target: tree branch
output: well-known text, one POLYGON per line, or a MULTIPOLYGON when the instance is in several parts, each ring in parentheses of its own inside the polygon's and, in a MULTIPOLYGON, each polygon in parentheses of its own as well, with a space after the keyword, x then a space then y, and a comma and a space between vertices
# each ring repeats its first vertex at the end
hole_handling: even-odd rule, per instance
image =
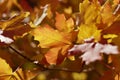
POLYGON ((46 69, 43 65, 36 63, 33 62, 35 61, 30 59, 26 56, 25 56, 20 52, 14 48, 10 45, 9 48, 11 49, 19 55, 28 61, 33 63, 38 66, 44 69, 46 69))
MULTIPOLYGON (((39 63, 35 63, 35 62, 36 61, 32 60, 26 56, 25 56, 19 51, 14 48, 10 45, 9 48, 11 49, 16 53, 28 61, 33 63, 44 70, 41 71, 48 71, 46 70, 53 71, 60 71, 71 72, 75 72, 79 73, 82 72, 82 68, 80 71, 76 70, 78 71, 68 69, 66 68, 52 68, 46 67, 43 65, 39 63)), ((82 66, 84 65, 83 63, 82 66)))

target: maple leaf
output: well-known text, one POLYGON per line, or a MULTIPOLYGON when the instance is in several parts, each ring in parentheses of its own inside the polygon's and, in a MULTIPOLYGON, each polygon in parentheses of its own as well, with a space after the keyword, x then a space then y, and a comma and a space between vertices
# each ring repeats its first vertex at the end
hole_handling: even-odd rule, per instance
POLYGON ((79 30, 78 34, 78 38, 77 42, 80 43, 84 41, 84 39, 86 39, 90 37, 94 37, 95 41, 99 41, 101 36, 101 30, 98 30, 95 24, 91 24, 87 25, 85 24, 81 24, 78 30, 79 30))
POLYGON ((37 73, 32 72, 34 71, 28 71, 30 72, 22 70, 22 68, 18 68, 13 72, 12 68, 9 66, 9 65, 4 59, 0 58, 0 66, 1 64, 0 69, 0 80, 22 80, 20 79, 25 80, 29 80, 33 78, 34 76, 38 74, 38 71, 33 70, 37 73), (27 75, 25 78, 24 75, 27 75))
MULTIPOLYGON (((33 35, 34 35, 34 39, 40 42, 39 46, 42 48, 50 48, 46 54, 45 53, 45 57, 48 63, 52 64, 56 64, 57 63, 58 58, 59 59, 58 55, 60 54, 63 55, 63 58, 66 54, 68 48, 71 44, 71 43, 69 39, 71 38, 67 38, 67 36, 66 35, 61 33, 57 30, 55 30, 49 26, 47 25, 43 26, 45 27, 39 27, 35 29, 30 33, 33 35)), ((61 59, 63 60, 65 58, 61 59)), ((60 61, 58 61, 58 62, 62 62, 60 61)))
POLYGON ((45 54, 45 57, 48 63, 53 64, 59 64, 63 61, 67 54, 66 54, 68 49, 70 48, 70 45, 63 45, 65 46, 60 46, 52 48, 45 54))
POLYGON ((65 38, 67 37, 61 34, 61 33, 56 30, 52 29, 49 25, 45 25, 44 27, 39 27, 33 30, 31 33, 35 36, 34 39, 40 42, 39 46, 41 46, 43 48, 49 48, 55 46, 59 46, 65 44, 71 44, 71 42, 65 38))
POLYGON ((45 55, 45 57, 48 63, 52 64, 56 64, 57 62, 58 54, 61 49, 61 47, 54 47, 56 48, 51 48, 45 55))
POLYGON ((12 74, 12 70, 9 65, 10 64, 7 64, 5 60, 1 58, 0 59, 0 66, 1 64, 0 69, 0 79, 3 80, 9 80, 12 74))
POLYGON ((90 64, 88 63, 93 62, 97 60, 101 60, 102 58, 101 53, 104 53, 109 55, 110 54, 118 54, 119 53, 118 48, 117 46, 114 46, 110 44, 104 44, 104 45, 100 43, 96 42, 98 43, 92 42, 89 40, 92 40, 92 38, 90 39, 88 39, 90 42, 89 44, 88 41, 86 43, 78 45, 74 45, 74 47, 69 50, 70 53, 75 51, 76 52, 80 52, 80 51, 84 53, 85 54, 81 55, 80 59, 81 57, 83 61, 85 61, 86 64, 90 64))
POLYGON ((90 0, 84 0, 83 2, 79 4, 79 9, 81 17, 82 17, 81 22, 82 23, 86 24, 90 24, 96 21, 97 23, 97 18, 100 11, 99 12, 100 6, 100 4, 96 4, 93 2, 88 1, 90 0))
POLYGON ((31 33, 34 37, 34 39, 40 42, 39 46, 42 48, 48 48, 50 49, 46 52, 45 56, 46 60, 49 64, 56 64, 61 63, 64 59, 68 49, 71 45, 73 41, 75 41, 77 33, 78 32, 74 31, 74 23, 72 18, 69 18, 67 21, 66 19, 64 15, 65 14, 62 14, 56 13, 56 19, 55 17, 56 21, 55 26, 57 29, 54 29, 52 28, 48 25, 44 25, 44 27, 39 27, 33 30, 31 33))
POLYGON ((55 25, 58 30, 64 32, 69 32, 73 31, 74 27, 74 22, 72 18, 69 18, 67 21, 64 14, 62 14, 56 13, 56 17, 55 18, 56 22, 55 25))

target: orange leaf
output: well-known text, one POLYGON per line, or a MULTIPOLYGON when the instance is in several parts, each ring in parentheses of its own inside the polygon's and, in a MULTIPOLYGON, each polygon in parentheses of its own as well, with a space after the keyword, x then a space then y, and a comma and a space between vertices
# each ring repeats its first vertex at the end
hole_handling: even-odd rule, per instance
POLYGON ((60 31, 67 32, 71 32, 74 28, 74 22, 72 18, 69 18, 67 21, 64 14, 62 14, 56 13, 56 19, 55 17, 56 23, 55 24, 56 28, 60 31))
POLYGON ((56 13, 56 19, 55 17, 56 21, 56 24, 55 22, 56 27, 58 30, 63 31, 65 27, 65 23, 66 19, 64 15, 65 14, 62 14, 56 13))
POLYGON ((45 57, 48 63, 51 64, 60 64, 65 58, 65 56, 69 47, 71 46, 69 45, 63 45, 65 46, 60 46, 52 48, 45 54, 45 57))
POLYGON ((57 58, 58 54, 61 49, 61 47, 57 47, 50 49, 45 55, 45 57, 48 63, 52 64, 56 64, 57 60, 57 58))

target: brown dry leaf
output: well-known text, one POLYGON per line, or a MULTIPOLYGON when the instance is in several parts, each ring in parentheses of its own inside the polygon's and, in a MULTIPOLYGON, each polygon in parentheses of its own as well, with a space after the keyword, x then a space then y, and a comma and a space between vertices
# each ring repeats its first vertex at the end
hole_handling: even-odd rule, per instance
POLYGON ((24 19, 29 16, 30 13, 28 12, 22 12, 24 13, 19 13, 21 14, 14 17, 9 20, 5 21, 0 21, 0 28, 3 30, 10 28, 12 27, 10 26, 12 26, 19 23, 24 19))

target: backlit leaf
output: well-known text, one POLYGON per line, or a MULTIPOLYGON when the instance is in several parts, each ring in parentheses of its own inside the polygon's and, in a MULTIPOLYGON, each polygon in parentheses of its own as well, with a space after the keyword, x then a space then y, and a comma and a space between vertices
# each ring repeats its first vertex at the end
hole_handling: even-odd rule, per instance
POLYGON ((81 24, 79 28, 78 38, 77 42, 80 43, 85 39, 92 37, 94 37, 95 41, 99 41, 101 36, 101 30, 98 30, 95 24, 85 25, 86 24, 81 24))
POLYGON ((0 80, 9 80, 12 74, 12 70, 8 63, 6 63, 6 61, 4 59, 0 58, 0 66, 1 64, 0 69, 0 80))
POLYGON ((0 24, 0 28, 3 30, 7 28, 9 28, 15 24, 16 23, 20 22, 21 21, 25 18, 31 13, 28 12, 24 12, 20 14, 21 15, 16 16, 11 19, 7 21, 1 21, 0 24))
POLYGON ((74 22, 72 18, 69 18, 67 21, 64 14, 62 14, 56 13, 56 19, 55 17, 56 21, 55 25, 58 30, 61 31, 65 32, 69 32, 73 31, 74 27, 74 22))
POLYGON ((37 28, 36 29, 32 31, 33 36, 34 34, 34 39, 39 41, 40 42, 39 46, 41 46, 43 48, 47 48, 55 46, 57 46, 65 44, 72 44, 68 41, 70 40, 66 40, 65 36, 61 34, 61 33, 56 30, 52 29, 50 26, 46 25, 45 27, 41 27, 37 28))

